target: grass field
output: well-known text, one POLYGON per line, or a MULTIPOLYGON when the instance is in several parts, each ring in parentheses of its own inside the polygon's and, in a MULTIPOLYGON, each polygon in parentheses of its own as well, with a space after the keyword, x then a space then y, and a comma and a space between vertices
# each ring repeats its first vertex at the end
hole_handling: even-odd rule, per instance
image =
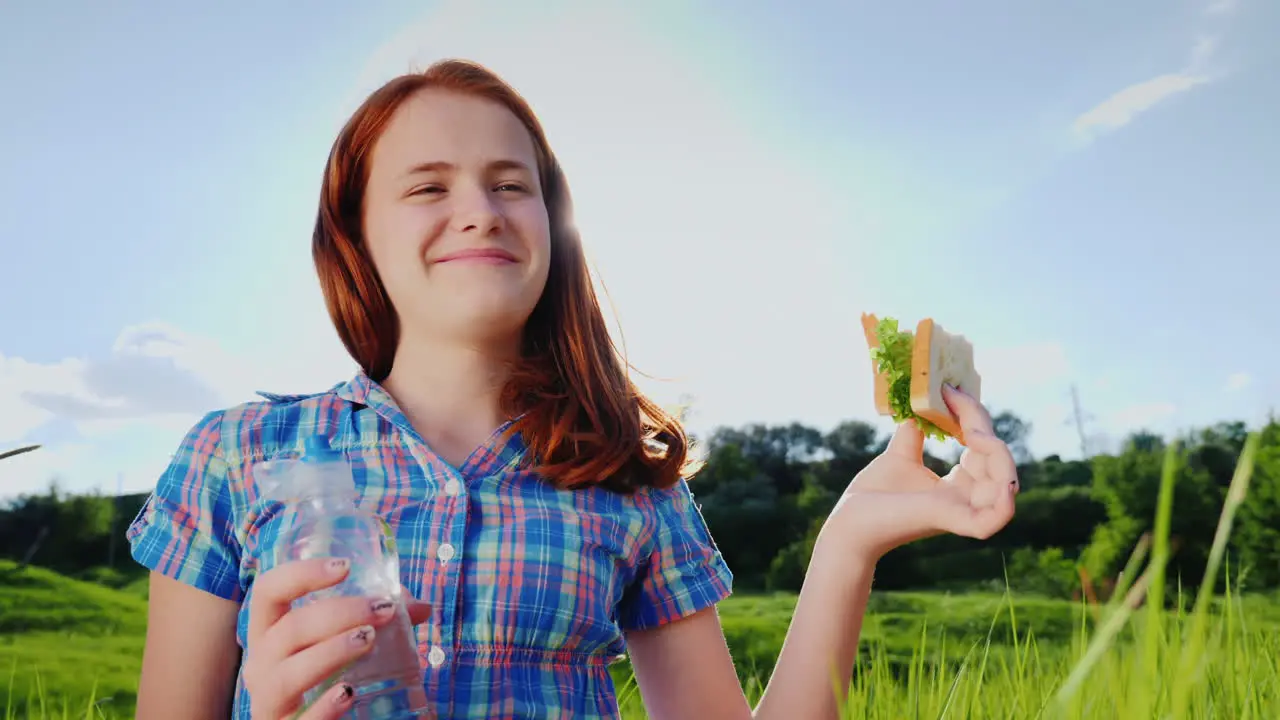
MULTIPOLYGON (((864 635, 861 664, 846 714, 855 718, 1030 718, 1039 716, 1084 653, 1089 638, 1098 636, 1093 610, 1065 601, 991 594, 882 593, 874 596, 864 635)), ((16 573, 13 565, 0 563, 0 670, 0 706, 5 720, 24 718, 132 718, 145 622, 145 601, 140 584, 115 590, 35 568, 16 573)), ((1272 719, 1280 714, 1280 601, 1260 596, 1224 599, 1215 606, 1204 650, 1193 672, 1199 678, 1189 699, 1201 710, 1188 716, 1219 717, 1272 719)), ((1191 625, 1190 616, 1174 611, 1163 617, 1154 653, 1144 658, 1143 623, 1132 621, 1096 667, 1064 717, 1156 717, 1154 705, 1139 713, 1145 702, 1169 703, 1183 643, 1191 625)), ((793 595, 733 597, 722 606, 726 630, 749 695, 757 697, 786 631, 793 595)), ((626 667, 615 669, 627 718, 644 717, 626 667)))
MULTIPOLYGON (((1271 720, 1280 716, 1280 596, 1240 596, 1227 587, 1202 586, 1196 597, 1164 598, 1174 477, 1172 450, 1163 476, 1154 531, 1136 550, 1112 599, 1101 605, 990 593, 875 593, 872 598, 854 680, 845 708, 845 717, 873 719, 931 718, 1016 719, 1219 718, 1271 720)), ((8 669, 8 682, 0 681, 0 707, 6 720, 64 718, 132 718, 145 622, 144 588, 137 582, 114 589, 32 568, 21 571, 0 561, 0 669, 8 669)), ((794 596, 735 596, 721 606, 726 633, 749 698, 757 698, 785 634, 794 596)), ((1244 499, 1257 438, 1251 438, 1230 489, 1206 570, 1208 578, 1220 576, 1233 514, 1244 499)), ((615 667, 625 719, 645 717, 626 666, 615 667)))

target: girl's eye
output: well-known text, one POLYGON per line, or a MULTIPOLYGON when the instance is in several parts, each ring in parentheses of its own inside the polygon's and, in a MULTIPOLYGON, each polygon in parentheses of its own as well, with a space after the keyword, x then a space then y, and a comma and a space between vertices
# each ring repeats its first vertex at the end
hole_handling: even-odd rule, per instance
POLYGON ((517 183, 502 183, 495 189, 501 192, 524 192, 525 190, 521 184, 517 183))
POLYGON ((444 192, 444 188, 436 185, 429 185, 416 188, 410 192, 410 195, 433 194, 444 192))

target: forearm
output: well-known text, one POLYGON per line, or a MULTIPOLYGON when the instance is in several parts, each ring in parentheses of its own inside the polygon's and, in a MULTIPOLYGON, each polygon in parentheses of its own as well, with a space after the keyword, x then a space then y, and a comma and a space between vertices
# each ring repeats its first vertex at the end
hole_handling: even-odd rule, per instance
POLYGON ((847 696, 862 626, 872 585, 874 561, 850 556, 847 545, 825 531, 817 542, 777 664, 754 715, 763 720, 790 718, 837 718, 839 705, 847 696))

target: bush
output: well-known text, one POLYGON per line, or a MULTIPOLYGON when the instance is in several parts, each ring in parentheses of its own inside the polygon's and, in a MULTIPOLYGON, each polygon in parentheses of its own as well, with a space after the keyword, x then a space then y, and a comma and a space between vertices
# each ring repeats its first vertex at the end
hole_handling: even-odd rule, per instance
POLYGON ((1038 551, 1031 548, 1020 548, 1012 554, 1008 571, 1010 587, 1018 592, 1036 594, 1051 597, 1070 598, 1079 586, 1076 563, 1066 557, 1060 548, 1053 547, 1038 551))

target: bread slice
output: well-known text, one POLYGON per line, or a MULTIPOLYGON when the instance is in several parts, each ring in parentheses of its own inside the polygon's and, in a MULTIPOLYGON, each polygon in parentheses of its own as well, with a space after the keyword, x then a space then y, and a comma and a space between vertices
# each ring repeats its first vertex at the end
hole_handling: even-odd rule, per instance
POLYGON ((972 344, 961 335, 949 333, 929 317, 919 321, 914 337, 911 382, 911 408, 916 414, 934 424, 963 444, 963 434, 957 419, 947 406, 942 395, 942 384, 950 384, 976 399, 981 400, 981 378, 975 368, 972 344))
MULTIPOLYGON (((888 400, 889 384, 887 375, 878 371, 873 363, 874 387, 874 402, 878 414, 887 416, 892 414, 888 400)), ((879 341, 876 334, 876 327, 879 321, 874 314, 862 313, 861 320, 867 344, 872 349, 879 347, 879 341)))
MULTIPOLYGON (((949 333, 931 318, 926 318, 918 322, 912 341, 910 396, 911 409, 914 414, 932 423, 945 433, 964 444, 963 433, 958 421, 947 406, 942 395, 942 384, 948 383, 981 401, 981 377, 976 371, 972 344, 961 335, 949 333)), ((886 416, 894 415, 889 403, 889 376, 873 366, 874 400, 877 413, 886 416)), ((880 321, 874 314, 862 313, 861 321, 868 348, 873 349, 881 346, 875 330, 880 321)))

